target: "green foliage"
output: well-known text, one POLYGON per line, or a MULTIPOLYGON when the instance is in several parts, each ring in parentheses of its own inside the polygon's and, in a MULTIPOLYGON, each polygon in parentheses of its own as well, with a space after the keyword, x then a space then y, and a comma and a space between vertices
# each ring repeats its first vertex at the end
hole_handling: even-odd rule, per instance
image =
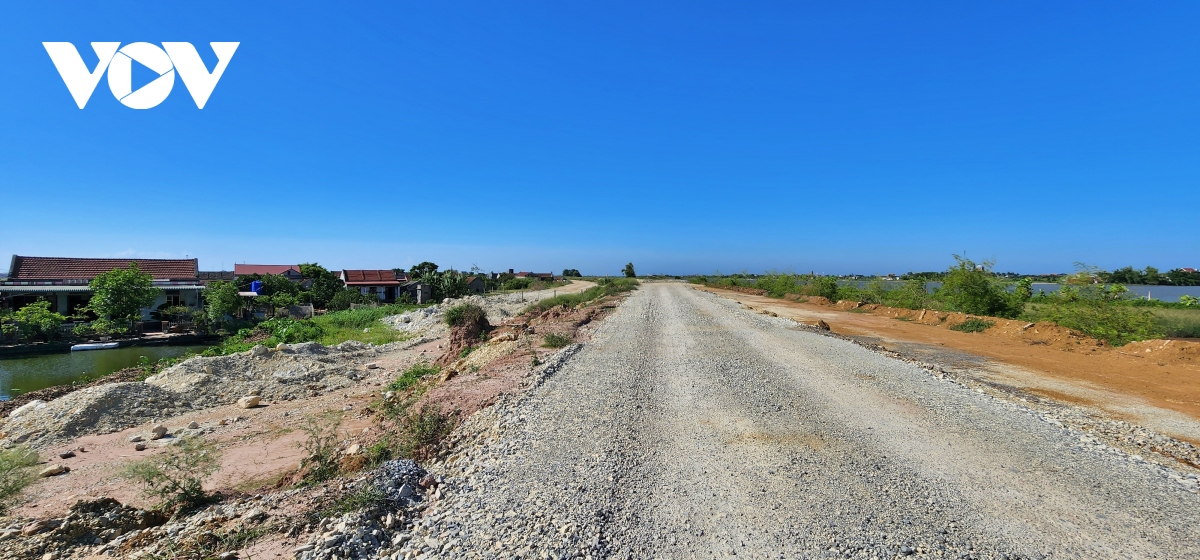
POLYGON ((543 347, 554 348, 561 348, 571 344, 572 340, 571 337, 559 334, 549 333, 543 336, 544 342, 543 347))
POLYGON ((146 494, 158 501, 158 507, 163 509, 178 506, 185 509, 206 503, 210 497, 202 488, 203 480, 219 467, 219 455, 215 445, 200 438, 188 437, 175 444, 168 446, 165 453, 127 464, 121 471, 125 477, 144 484, 146 494))
POLYGON ((831 276, 822 276, 813 279, 810 284, 807 295, 824 297, 834 302, 839 301, 839 287, 837 279, 831 276))
POLYGON ((970 318, 965 321, 951 326, 948 329, 968 333, 976 333, 985 331, 995 325, 994 321, 985 320, 977 318, 970 318))
POLYGON ((427 261, 425 261, 410 268, 409 273, 410 278, 415 279, 421 278, 437 272, 439 266, 434 263, 427 261))
POLYGON ((947 271, 943 284, 936 294, 950 309, 969 314, 1014 318, 1020 313, 1023 302, 1017 300, 1008 293, 1003 283, 991 273, 992 262, 986 261, 979 265, 968 259, 955 255, 956 264, 947 271))
POLYGON ((362 294, 357 288, 342 288, 333 295, 328 304, 328 309, 340 311, 350 309, 352 304, 356 304, 365 305, 374 303, 378 303, 378 299, 372 297, 368 294, 362 294))
POLYGON ((141 272, 136 263, 131 262, 128 268, 124 269, 117 268, 99 275, 90 282, 89 287, 94 293, 84 309, 96 314, 100 318, 131 323, 141 317, 142 309, 149 308, 162 291, 154 287, 152 276, 141 272))
POLYGON ((243 298, 238 295, 238 288, 234 283, 225 281, 213 281, 207 285, 203 292, 206 316, 211 323, 218 324, 224 321, 226 316, 236 316, 243 306, 243 298))
POLYGON ((583 276, 578 269, 563 269, 562 275, 564 278, 573 277, 578 278, 583 276))
POLYGON ((57 337, 59 328, 66 319, 63 315, 50 311, 50 302, 45 300, 39 300, 16 310, 11 316, 10 320, 14 322, 17 331, 26 339, 40 338, 47 342, 57 337))
POLYGON ((27 486, 33 482, 34 478, 33 467, 39 462, 37 453, 24 446, 17 446, 0 450, 0 515, 4 514, 12 503, 27 486))
POLYGON ((388 390, 395 391, 403 391, 413 386, 426 377, 437 374, 441 368, 424 362, 420 362, 411 366, 395 379, 388 386, 388 390))
POLYGON ((309 301, 318 307, 327 308, 336 294, 343 290, 344 286, 338 274, 328 270, 316 263, 304 263, 299 265, 300 271, 303 278, 309 281, 308 296, 309 301))
POLYGON ((1179 303, 1185 307, 1200 306, 1200 298, 1194 296, 1188 295, 1184 295, 1179 298, 1179 303))
POLYGON ((489 327, 485 311, 477 305, 468 303, 455 306, 446 311, 445 316, 445 320, 446 324, 452 327, 465 326, 475 326, 482 330, 489 327))
POLYGON ((572 307, 598 299, 606 296, 613 295, 637 289, 639 282, 631 278, 602 278, 597 280, 597 285, 580 293, 565 294, 542 300, 526 308, 523 312, 527 313, 532 311, 543 312, 558 306, 572 307))
POLYGON ((367 480, 356 489, 342 496, 321 512, 322 517, 334 517, 371 508, 384 502, 385 496, 382 490, 367 480))
POLYGON ((301 320, 283 317, 284 318, 274 318, 263 322, 258 325, 258 331, 270 333, 270 338, 263 343, 272 346, 281 343, 291 344, 319 340, 323 337, 324 331, 316 322, 309 320, 301 320))
POLYGON ((310 415, 305 417, 302 429, 307 435, 306 441, 300 443, 301 448, 308 454, 302 461, 300 466, 305 469, 304 482, 311 484, 318 484, 336 476, 340 468, 338 458, 340 447, 340 439, 337 433, 344 416, 339 412, 328 412, 318 416, 310 415))
POLYGON ((1158 338, 1164 335, 1163 329, 1149 310, 1136 307, 1119 302, 1093 297, 1075 297, 1071 299, 1061 298, 1043 299, 1043 304, 1036 304, 1024 316, 1030 320, 1037 321, 1049 321, 1065 327, 1079 331, 1094 338, 1105 341, 1115 346, 1121 346, 1130 342, 1158 338))
POLYGON ((514 277, 503 281, 500 285, 500 289, 505 290, 521 290, 528 289, 533 285, 533 280, 529 278, 520 278, 514 277))
POLYGON ((453 429, 455 425, 455 420, 453 416, 444 414, 435 406, 425 405, 418 410, 410 411, 399 419, 398 423, 400 428, 401 436, 397 449, 401 456, 409 457, 415 459, 426 459, 433 456, 437 446, 453 429))
POLYGON ((626 278, 635 278, 636 274, 633 263, 629 262, 631 263, 627 263, 623 269, 623 273, 626 278))
POLYGON ((800 294, 807 284, 807 279, 799 275, 773 272, 769 272, 755 279, 754 287, 766 291, 769 296, 778 298, 790 294, 800 294))

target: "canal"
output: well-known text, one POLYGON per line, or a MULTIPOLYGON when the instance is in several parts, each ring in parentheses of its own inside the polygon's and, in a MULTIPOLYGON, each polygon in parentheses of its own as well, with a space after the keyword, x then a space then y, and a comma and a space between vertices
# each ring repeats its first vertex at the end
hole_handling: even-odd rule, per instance
POLYGON ((209 346, 138 346, 112 349, 4 358, 0 358, 0 400, 6 400, 18 394, 48 387, 70 383, 85 376, 97 377, 137 365, 142 356, 153 362, 163 358, 177 357, 190 352, 199 353, 209 346))

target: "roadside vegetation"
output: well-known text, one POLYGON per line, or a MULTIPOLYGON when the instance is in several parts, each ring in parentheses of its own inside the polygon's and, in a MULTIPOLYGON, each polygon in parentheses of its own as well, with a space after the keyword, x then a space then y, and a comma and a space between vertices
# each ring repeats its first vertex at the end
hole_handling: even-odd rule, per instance
POLYGON ((394 330, 381 321, 385 317, 407 312, 422 306, 407 304, 395 304, 377 307, 367 307, 337 311, 315 316, 311 319, 276 318, 267 320, 250 327, 240 329, 217 346, 207 349, 202 355, 209 356, 225 355, 251 349, 256 343, 271 347, 281 343, 317 342, 329 346, 352 340, 379 345, 404 340, 409 336, 405 333, 394 330))
POLYGON ((634 290, 639 286, 639 282, 633 278, 598 278, 597 285, 582 292, 570 294, 565 294, 542 300, 529 306, 524 312, 536 311, 543 312, 558 306, 565 306, 572 307, 604 297, 634 290))
POLYGON ((188 437, 175 444, 168 446, 165 453, 129 463, 121 471, 123 476, 142 484, 147 495, 156 500, 156 508, 163 509, 181 508, 186 510, 207 503, 213 499, 203 488, 203 481, 219 467, 219 453, 214 443, 197 437, 188 437))
MULTIPOLYGON (((1183 285, 1194 280, 1200 281, 1200 274, 1176 270, 1160 275, 1151 266, 1140 273, 1129 267, 1110 273, 1080 264, 1075 274, 1054 277, 1063 287, 1051 293, 1033 293, 1032 284, 1038 277, 996 273, 990 260, 979 263, 955 254, 953 265, 943 272, 909 273, 890 283, 877 278, 867 281, 841 281, 836 277, 769 272, 761 275, 740 274, 691 277, 692 283, 721 288, 761 290, 766 296, 799 300, 809 297, 823 297, 831 301, 850 300, 899 308, 953 311, 976 316, 1051 322, 1117 346, 1136 341, 1167 337, 1200 337, 1200 300, 1186 295, 1177 304, 1133 297, 1123 283, 1105 282, 1114 279, 1148 280, 1183 285), (931 290, 926 287, 929 281, 941 281, 941 286, 931 290)), ((985 319, 972 320, 950 327, 967 332, 980 332, 991 326, 985 319)))
POLYGON ((33 482, 34 478, 33 469, 38 462, 38 457, 37 453, 24 446, 16 446, 11 448, 0 450, 0 515, 4 514, 23 489, 33 482))

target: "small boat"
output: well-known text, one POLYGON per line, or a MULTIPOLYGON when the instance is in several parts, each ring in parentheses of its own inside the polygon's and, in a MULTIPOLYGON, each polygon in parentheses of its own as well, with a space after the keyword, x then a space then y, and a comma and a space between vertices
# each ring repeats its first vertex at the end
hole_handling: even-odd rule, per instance
POLYGON ((90 343, 78 344, 71 346, 71 351, 76 351, 97 350, 119 348, 119 342, 108 342, 106 343, 90 343))

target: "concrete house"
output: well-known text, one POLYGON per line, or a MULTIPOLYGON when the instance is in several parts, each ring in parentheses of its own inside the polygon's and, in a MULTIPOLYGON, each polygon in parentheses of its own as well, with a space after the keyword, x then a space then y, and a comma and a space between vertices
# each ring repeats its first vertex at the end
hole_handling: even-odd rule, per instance
POLYGON ((466 279, 468 288, 471 293, 481 294, 485 292, 486 288, 486 284, 483 279, 477 276, 471 276, 466 279))
POLYGON ((235 264, 233 273, 235 277, 245 276, 254 274, 265 275, 281 275, 294 282, 301 282, 303 278, 298 265, 272 265, 250 264, 235 264))
POLYGON ((91 298, 90 281, 103 273, 119 268, 126 268, 132 263, 136 263, 141 271, 152 276, 154 285, 163 291, 151 309, 143 310, 143 317, 148 320, 149 312, 160 307, 181 305, 198 308, 200 293, 204 287, 198 276, 198 259, 120 259, 37 257, 13 255, 8 276, 0 285, 0 308, 17 309, 41 299, 49 300, 51 310, 66 315, 76 314, 91 298))
POLYGON ((356 289, 365 295, 373 295, 382 303, 394 303, 399 293, 399 289, 403 281, 397 276, 403 276, 404 280, 408 280, 406 275, 397 275, 394 271, 390 270, 342 270, 339 275, 346 287, 356 289))

